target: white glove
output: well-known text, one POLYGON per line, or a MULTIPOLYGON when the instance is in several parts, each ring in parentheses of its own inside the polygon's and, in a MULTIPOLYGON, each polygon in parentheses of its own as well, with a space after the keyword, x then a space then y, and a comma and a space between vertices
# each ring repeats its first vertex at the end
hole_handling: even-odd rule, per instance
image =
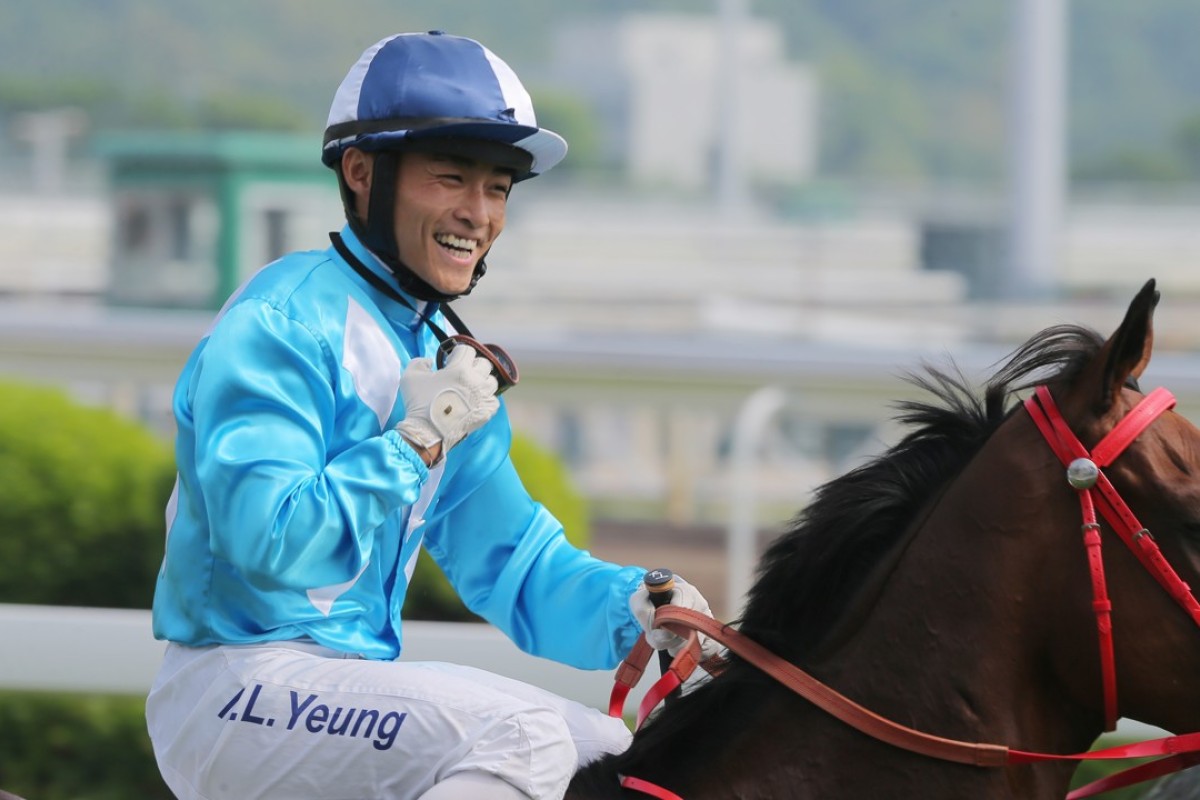
POLYGON ((464 437, 487 422, 500 407, 496 396, 497 382, 491 371, 491 364, 467 345, 458 345, 452 351, 441 369, 434 371, 430 358, 413 359, 401 374, 400 390, 405 402, 406 416, 395 429, 410 442, 428 450, 440 443, 443 456, 464 437))
MULTIPOLYGON (((651 601, 648 589, 642 585, 630 595, 629 604, 632 612, 644 630, 647 643, 657 650, 667 649, 672 657, 686 644, 686 640, 664 628, 653 628, 656 608, 651 601)), ((674 589, 669 604, 691 609, 712 617, 712 613, 707 601, 695 587, 677 575, 674 578, 674 589)), ((721 649, 721 644, 701 634, 700 639, 702 659, 707 659, 717 654, 721 649)))

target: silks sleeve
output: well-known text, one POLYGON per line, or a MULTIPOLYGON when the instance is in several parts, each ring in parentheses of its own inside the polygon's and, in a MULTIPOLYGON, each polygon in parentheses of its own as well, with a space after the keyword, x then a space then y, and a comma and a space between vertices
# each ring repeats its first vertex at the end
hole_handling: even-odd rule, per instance
POLYGON ((504 631, 523 651, 581 668, 606 669, 614 667, 629 652, 641 630, 629 609, 628 598, 640 583, 644 568, 616 565, 596 558, 568 542, 562 526, 545 507, 531 499, 506 452, 510 439, 506 416, 502 414, 463 443, 470 450, 468 466, 456 471, 436 514, 428 523, 424 543, 469 608, 504 631))
POLYGON ((195 430, 194 473, 202 488, 214 553, 232 563, 256 587, 300 589, 337 583, 357 576, 371 556, 372 532, 394 511, 415 501, 427 472, 394 432, 364 431, 360 441, 338 441, 335 435, 336 392, 345 390, 328 343, 268 304, 244 300, 230 308, 203 350, 188 389, 195 430))

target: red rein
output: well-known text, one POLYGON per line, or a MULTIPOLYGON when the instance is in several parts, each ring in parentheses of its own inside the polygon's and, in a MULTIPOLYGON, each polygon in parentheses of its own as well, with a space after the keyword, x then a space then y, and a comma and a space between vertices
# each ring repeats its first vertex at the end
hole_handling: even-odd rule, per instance
MULTIPOLYGON (((1095 782, 1070 793, 1067 800, 1076 800, 1174 772, 1200 763, 1200 733, 1186 734, 1085 753, 1065 755, 1018 751, 999 745, 963 742, 934 736, 892 722, 865 709, 733 629, 697 612, 670 605, 658 609, 655 622, 690 640, 667 672, 647 693, 638 712, 638 727, 659 702, 685 681, 698 664, 698 634, 702 632, 841 721, 888 744, 939 759, 987 767, 1058 760, 1078 761, 1135 758, 1158 758, 1095 782)), ((1118 714, 1111 617, 1100 545, 1096 509, 1173 599, 1200 625, 1200 605, 1188 586, 1169 565, 1149 532, 1139 522, 1102 472, 1146 427, 1176 403, 1172 394, 1161 387, 1150 393, 1105 436, 1090 453, 1073 435, 1048 390, 1042 385, 1024 404, 1043 436, 1068 471, 1068 479, 1079 494, 1099 639, 1107 730, 1114 729, 1118 714)), ((608 713, 620 717, 628 691, 640 678, 653 650, 641 639, 618 670, 608 713)), ((676 793, 635 777, 621 776, 621 785, 661 800, 683 800, 676 793)))

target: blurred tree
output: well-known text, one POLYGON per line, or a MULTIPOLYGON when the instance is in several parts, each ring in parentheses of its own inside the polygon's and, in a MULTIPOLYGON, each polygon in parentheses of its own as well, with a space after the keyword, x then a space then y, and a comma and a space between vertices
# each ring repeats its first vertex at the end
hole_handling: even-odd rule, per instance
POLYGON ((200 127, 219 130, 224 129, 292 131, 302 132, 311 131, 316 142, 318 133, 311 128, 311 121, 291 103, 276 98, 241 92, 222 92, 207 96, 199 106, 196 122, 200 127))
MULTIPOLYGON (((234 5, 188 0, 154 4, 133 0, 61 0, 57 3, 0 3, 0 85, 18 81, 47 86, 32 93, 40 109, 58 83, 92 84, 110 99, 90 104, 79 98, 59 98, 91 112, 95 129, 114 127, 133 116, 158 109, 174 126, 206 124, 203 106, 232 87, 267 104, 291 103, 309 130, 319 131, 338 81, 353 58, 387 31, 440 28, 482 39, 523 75, 549 66, 558 27, 574 18, 666 11, 712 14, 717 4, 680 0, 580 0, 574 3, 535 0, 480 4, 477 0, 413 0, 400 7, 385 0, 356 0, 351 13, 337 4, 308 5, 301 14, 283 0, 234 5), (157 94, 150 104, 138 98, 157 94)), ((1003 177, 1004 135, 1012 4, 996 0, 962 3, 897 0, 887 3, 849 3, 836 0, 754 0, 751 15, 780 25, 790 58, 813 66, 820 80, 823 130, 821 172, 823 178, 997 182, 1003 177), (855 70, 837 62, 847 58, 859 62, 855 70)), ((1200 25, 1200 5, 1193 0, 1092 0, 1071 4, 1069 20, 1070 151, 1085 163, 1122 151, 1162 151, 1183 110, 1200 104, 1200 50, 1188 38, 1200 25)), ((563 169, 590 168, 584 139, 570 130, 574 153, 563 169)), ((289 124, 290 114, 271 113, 265 125, 289 124)))
POLYGON ((1194 180, 1200 180, 1200 111, 1196 111, 1185 117, 1180 123, 1175 134, 1174 141, 1176 147, 1184 164, 1188 177, 1194 180))
POLYGON ((569 154, 560 167, 565 172, 583 171, 601 166, 600 139, 597 120, 590 106, 575 95, 566 92, 549 90, 531 91, 535 98, 538 124, 558 133, 565 138, 569 146, 569 154))
POLYGON ((188 101, 175 92, 159 87, 130 91, 103 78, 67 77, 52 79, 21 77, 0 77, 0 109, 10 113, 70 106, 86 112, 91 128, 102 129, 141 127, 167 130, 200 128, 297 131, 311 130, 316 138, 318 126, 308 113, 292 102, 258 91, 221 90, 210 93, 195 101, 188 101))
POLYGON ((1157 147, 1152 144, 1141 148, 1129 146, 1089 157, 1077 159, 1071 168, 1072 180, 1079 183, 1101 183, 1105 182, 1171 184, 1200 181, 1200 110, 1183 116, 1168 141, 1157 147))
POLYGON ((853 51, 848 50, 829 58, 822 73, 823 79, 839 87, 839 92, 827 94, 823 103, 821 173, 883 180, 918 179, 924 176, 925 168, 918 159, 918 144, 926 124, 920 113, 920 106, 909 85, 902 81, 878 74, 853 51))
POLYGON ((1177 183, 1185 179, 1187 170, 1178 158, 1170 152, 1126 149, 1076 162, 1071 167, 1071 180, 1076 183, 1153 183, 1158 184, 1177 183))

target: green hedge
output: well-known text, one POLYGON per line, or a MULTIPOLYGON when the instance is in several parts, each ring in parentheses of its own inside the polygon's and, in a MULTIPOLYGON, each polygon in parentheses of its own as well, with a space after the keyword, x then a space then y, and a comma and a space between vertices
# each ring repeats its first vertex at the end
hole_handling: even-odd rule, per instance
POLYGON ((0 692, 0 787, 30 800, 171 800, 172 795, 160 777, 146 732, 143 697, 0 692))
POLYGON ((0 381, 0 499, 0 602, 128 608, 149 608, 162 553, 164 509, 173 481, 174 469, 169 445, 139 426, 107 410, 79 406, 58 390, 0 381))

